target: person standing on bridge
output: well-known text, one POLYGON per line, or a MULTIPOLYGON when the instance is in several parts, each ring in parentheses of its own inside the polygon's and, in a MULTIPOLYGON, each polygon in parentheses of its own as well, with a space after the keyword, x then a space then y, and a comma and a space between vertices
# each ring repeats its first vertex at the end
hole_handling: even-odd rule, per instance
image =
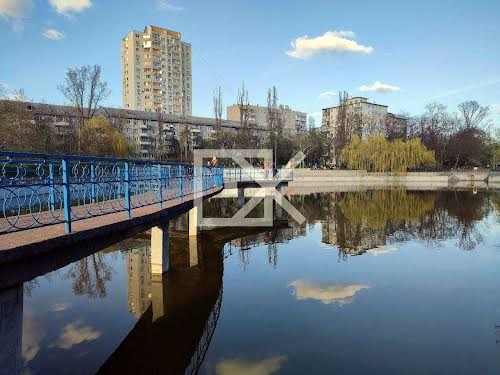
POLYGON ((269 163, 267 162, 265 162, 264 165, 265 179, 267 180, 269 176, 269 163))

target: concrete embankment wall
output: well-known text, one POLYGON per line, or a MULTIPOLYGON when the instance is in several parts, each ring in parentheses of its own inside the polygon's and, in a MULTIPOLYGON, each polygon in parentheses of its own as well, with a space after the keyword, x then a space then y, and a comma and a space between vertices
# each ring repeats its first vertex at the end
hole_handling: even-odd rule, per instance
POLYGON ((326 170, 294 169, 293 182, 288 183, 290 187, 319 186, 350 188, 355 189, 365 187, 398 186, 417 189, 435 189, 453 187, 487 187, 490 185, 500 184, 500 172, 493 172, 480 170, 476 171, 452 172, 411 172, 398 174, 369 172, 362 170, 326 170))

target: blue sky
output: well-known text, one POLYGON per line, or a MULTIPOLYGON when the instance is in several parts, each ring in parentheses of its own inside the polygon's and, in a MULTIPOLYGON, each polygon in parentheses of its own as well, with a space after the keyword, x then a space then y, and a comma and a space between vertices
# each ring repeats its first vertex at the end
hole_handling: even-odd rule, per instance
POLYGON ((111 106, 121 106, 120 65, 120 40, 127 32, 151 24, 180 31, 184 40, 192 44, 193 68, 193 115, 212 116, 212 90, 220 84, 223 88, 225 105, 233 103, 242 79, 248 88, 252 103, 265 105, 267 87, 278 86, 280 101, 298 110, 313 113, 338 101, 335 95, 321 94, 346 90, 352 95, 362 95, 389 106, 389 111, 421 112, 427 102, 437 100, 453 109, 463 100, 474 99, 485 105, 491 105, 495 121, 500 124, 500 2, 495 0, 457 1, 344 1, 322 0, 294 1, 289 0, 243 1, 145 0, 140 1, 92 0, 0 0, 0 38, 1 42, 0 81, 9 90, 23 88, 30 100, 65 103, 56 86, 62 82, 67 68, 87 64, 100 64, 113 92, 105 104, 111 106))

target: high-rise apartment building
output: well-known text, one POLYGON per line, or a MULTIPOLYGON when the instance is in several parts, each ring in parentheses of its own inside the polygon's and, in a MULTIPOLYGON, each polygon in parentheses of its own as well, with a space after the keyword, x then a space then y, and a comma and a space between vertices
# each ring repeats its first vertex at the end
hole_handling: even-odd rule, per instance
POLYGON ((121 44, 122 86, 122 104, 125 109, 167 113, 181 115, 192 115, 192 82, 191 59, 191 44, 181 41, 181 33, 154 26, 146 26, 143 32, 137 31, 132 31, 123 38, 121 44))

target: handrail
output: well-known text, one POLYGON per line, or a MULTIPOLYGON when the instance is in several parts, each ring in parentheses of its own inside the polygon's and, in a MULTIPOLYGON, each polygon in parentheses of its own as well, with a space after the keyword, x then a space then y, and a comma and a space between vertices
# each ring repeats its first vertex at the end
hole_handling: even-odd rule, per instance
POLYGON ((10 152, 0 151, 0 157, 13 158, 18 158, 27 157, 39 159, 52 160, 60 160, 64 159, 69 160, 75 160, 96 161, 111 162, 124 161, 146 163, 152 164, 169 165, 192 165, 188 163, 169 161, 161 161, 145 159, 111 158, 113 157, 101 157, 80 155, 68 154, 49 154, 39 153, 17 152, 10 152))
POLYGON ((162 208, 163 202, 175 199, 184 200, 187 195, 199 193, 218 187, 222 187, 224 183, 224 176, 221 168, 208 166, 195 166, 191 164, 146 160, 29 153, 21 152, 0 152, 0 235, 45 226, 64 223, 66 232, 71 232, 71 225, 73 221, 119 212, 125 212, 128 218, 132 217, 132 209, 155 204, 162 208))

